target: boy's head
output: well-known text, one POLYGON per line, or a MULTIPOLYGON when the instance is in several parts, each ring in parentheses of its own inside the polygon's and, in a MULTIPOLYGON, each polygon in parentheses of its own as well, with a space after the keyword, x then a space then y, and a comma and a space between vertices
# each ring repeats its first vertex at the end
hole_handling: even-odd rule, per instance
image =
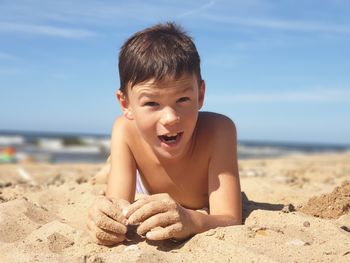
POLYGON ((198 80, 198 86, 201 82, 200 63, 200 58, 195 45, 192 40, 180 27, 173 23, 167 23, 163 24, 158 24, 137 33, 132 36, 125 42, 120 51, 119 58, 120 91, 127 96, 129 87, 131 88, 137 84, 152 79, 159 81, 170 76, 176 79, 185 74, 194 74, 198 80))

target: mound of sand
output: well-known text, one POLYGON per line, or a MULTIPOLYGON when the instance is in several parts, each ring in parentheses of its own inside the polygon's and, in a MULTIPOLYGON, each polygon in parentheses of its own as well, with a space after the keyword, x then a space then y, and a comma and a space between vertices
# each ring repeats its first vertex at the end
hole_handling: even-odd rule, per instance
POLYGON ((311 215, 317 217, 331 219, 338 218, 343 215, 350 213, 350 181, 344 181, 341 186, 335 188, 331 193, 327 194, 322 194, 321 196, 313 197, 307 202, 307 204, 300 209, 303 213, 311 215))

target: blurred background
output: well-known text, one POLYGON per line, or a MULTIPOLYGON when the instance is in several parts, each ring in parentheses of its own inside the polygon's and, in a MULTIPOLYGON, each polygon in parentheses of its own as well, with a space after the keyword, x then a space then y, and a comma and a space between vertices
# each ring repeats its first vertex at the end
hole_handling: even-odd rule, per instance
POLYGON ((146 1, 78 0, 74 1, 0 0, 0 162, 11 162, 29 159, 54 162, 80 161, 99 162, 105 159, 109 151, 109 136, 113 120, 121 113, 114 94, 120 85, 117 70, 117 58, 120 47, 131 34, 159 22, 174 21, 183 27, 194 39, 202 60, 202 75, 207 84, 206 100, 203 110, 223 113, 233 119, 237 125, 239 144, 239 158, 275 156, 292 153, 304 153, 330 151, 349 151, 350 141, 350 2, 345 0, 319 1, 314 0, 302 1, 227 0, 219 1, 146 1))

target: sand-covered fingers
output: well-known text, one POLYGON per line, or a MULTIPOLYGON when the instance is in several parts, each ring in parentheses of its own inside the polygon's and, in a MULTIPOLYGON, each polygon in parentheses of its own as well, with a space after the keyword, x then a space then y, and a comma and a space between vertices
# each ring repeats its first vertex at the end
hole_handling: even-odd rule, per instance
POLYGON ((89 210, 88 217, 87 225, 90 235, 95 242, 99 244, 108 245, 112 245, 122 241, 125 239, 125 235, 127 231, 127 226, 126 228, 127 221, 125 217, 121 211, 130 204, 124 200, 113 200, 108 198, 104 196, 100 196, 96 198, 94 203, 89 210))
MULTIPOLYGON (((137 229, 137 233, 140 235, 144 235, 148 232, 158 227, 166 227, 176 223, 180 221, 180 217, 179 214, 174 211, 168 211, 168 212, 156 214, 152 216, 139 225, 137 229)), ((164 238, 171 238, 171 236, 164 238)))
POLYGON ((129 206, 126 210, 125 216, 128 218, 128 224, 137 224, 142 222, 148 218, 156 214, 165 212, 170 211, 177 210, 177 203, 167 194, 155 194, 157 195, 148 196, 138 200, 134 203, 129 206))
POLYGON ((123 223, 125 225, 127 224, 127 220, 124 212, 126 208, 130 206, 130 203, 126 200, 120 199, 116 199, 112 198, 110 199, 113 204, 117 209, 118 212, 117 213, 116 218, 117 216, 117 221, 123 223))
POLYGON ((98 219, 100 219, 101 213, 103 218, 103 214, 113 219, 118 222, 123 223, 121 224, 126 225, 127 221, 125 217, 122 212, 123 209, 129 205, 129 201, 123 200, 110 199, 104 196, 101 196, 97 197, 94 203, 89 210, 89 217, 93 219, 93 220, 98 219))
POLYGON ((146 238, 150 240, 161 240, 168 239, 172 238, 181 239, 188 237, 188 236, 184 231, 184 225, 180 222, 173 224, 164 228, 158 228, 146 233, 146 238))
POLYGON ((138 209, 132 214, 130 216, 128 219, 128 223, 131 224, 138 224, 155 215, 161 213, 171 210, 173 210, 172 205, 168 205, 170 204, 162 201, 153 201, 143 205, 143 206, 138 209))
POLYGON ((102 245, 111 246, 121 242, 125 240, 125 234, 118 234, 114 232, 99 228, 95 224, 92 220, 89 220, 87 224, 88 232, 93 241, 98 244, 102 245))
POLYGON ((90 216, 91 221, 90 219, 88 222, 92 223, 98 228, 109 231, 119 234, 124 234, 128 231, 127 230, 126 224, 121 223, 111 218, 104 213, 102 213, 99 211, 95 213, 92 213, 90 216))
POLYGON ((158 194, 150 196, 138 200, 127 208, 126 216, 129 224, 140 224, 137 231, 138 234, 142 235, 146 233, 146 238, 157 240, 172 238, 182 239, 191 235, 193 223, 189 214, 189 211, 176 202, 167 194, 158 194))

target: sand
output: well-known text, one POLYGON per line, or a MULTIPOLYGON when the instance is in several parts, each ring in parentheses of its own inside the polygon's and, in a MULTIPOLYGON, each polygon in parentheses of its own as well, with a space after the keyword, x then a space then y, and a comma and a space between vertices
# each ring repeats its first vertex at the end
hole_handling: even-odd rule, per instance
POLYGON ((197 235, 183 243, 174 243, 170 241, 148 242, 135 234, 131 228, 127 241, 118 246, 112 247, 99 246, 91 242, 85 228, 87 210, 97 195, 104 193, 105 184, 92 184, 88 181, 102 168, 103 164, 74 164, 58 165, 42 164, 0 165, 0 262, 190 262, 350 262, 350 154, 327 154, 315 156, 293 156, 275 159, 257 160, 247 160, 239 162, 244 205, 245 225, 213 229, 197 235))

